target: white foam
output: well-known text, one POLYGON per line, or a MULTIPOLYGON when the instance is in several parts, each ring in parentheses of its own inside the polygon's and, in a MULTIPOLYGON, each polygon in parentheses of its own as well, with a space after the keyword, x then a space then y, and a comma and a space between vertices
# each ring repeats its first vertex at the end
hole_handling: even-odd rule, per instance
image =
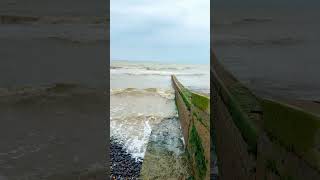
POLYGON ((165 98, 155 94, 153 90, 151 93, 147 93, 141 96, 139 95, 129 93, 120 96, 116 95, 111 95, 110 99, 110 111, 111 115, 110 120, 110 130, 111 136, 121 142, 121 144, 125 147, 126 151, 136 158, 143 158, 145 153, 147 144, 149 140, 152 129, 156 124, 160 123, 163 119, 174 116, 177 114, 175 107, 174 100, 165 98))
POLYGON ((152 126, 159 123, 165 117, 159 116, 155 116, 147 115, 147 116, 140 113, 136 113, 128 116, 121 119, 113 117, 110 120, 111 136, 117 140, 123 145, 127 152, 131 154, 135 158, 139 158, 143 159, 150 136, 152 130, 152 126))
MULTIPOLYGON (((133 157, 139 158, 143 158, 146 150, 147 144, 150 139, 151 132, 162 120, 177 116, 174 100, 175 95, 171 83, 170 75, 174 74, 178 76, 178 79, 186 83, 186 86, 190 85, 202 87, 202 86, 209 87, 209 79, 210 75, 209 66, 187 65, 162 64, 150 63, 119 62, 112 62, 111 76, 110 81, 110 110, 111 116, 110 118, 111 136, 118 140, 133 157)), ((161 137, 151 137, 157 139, 162 138, 163 141, 168 140, 168 149, 178 152, 177 148, 173 148, 172 144, 181 144, 180 136, 174 139, 166 139, 161 135, 162 131, 159 131, 161 137)), ((162 126, 166 128, 174 129, 175 125, 166 125, 162 126)), ((172 134, 172 136, 179 135, 175 129, 172 134)))

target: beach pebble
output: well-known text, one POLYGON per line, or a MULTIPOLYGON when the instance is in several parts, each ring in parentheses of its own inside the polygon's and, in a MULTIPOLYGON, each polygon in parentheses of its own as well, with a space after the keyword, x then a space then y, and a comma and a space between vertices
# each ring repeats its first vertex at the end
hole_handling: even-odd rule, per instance
POLYGON ((111 140, 110 143, 111 147, 110 148, 110 156, 111 178, 109 179, 114 179, 118 180, 125 179, 131 179, 133 180, 138 178, 140 174, 140 172, 142 165, 142 159, 136 159, 132 157, 132 155, 127 153, 124 149, 121 144, 116 142, 115 140, 111 140))

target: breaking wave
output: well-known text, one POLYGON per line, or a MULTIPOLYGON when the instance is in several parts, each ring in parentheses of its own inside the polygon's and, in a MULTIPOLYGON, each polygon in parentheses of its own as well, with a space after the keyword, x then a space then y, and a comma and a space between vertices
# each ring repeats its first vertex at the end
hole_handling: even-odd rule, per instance
POLYGON ((158 124, 164 120, 162 119, 171 119, 178 118, 175 116, 164 116, 152 114, 132 113, 125 116, 110 117, 110 123, 111 137, 116 139, 117 142, 123 145, 127 152, 131 154, 134 158, 139 159, 143 159, 150 136, 153 128, 158 124))
POLYGON ((174 91, 155 88, 138 89, 134 88, 127 88, 123 89, 111 89, 110 92, 111 103, 110 110, 110 123, 111 137, 117 140, 125 149, 129 153, 134 157, 138 159, 143 159, 150 136, 151 132, 154 127, 165 119, 169 118, 169 119, 177 117, 177 112, 174 107, 174 91))
POLYGON ((125 71, 121 71, 120 68, 116 69, 115 67, 113 70, 112 68, 110 72, 113 74, 122 74, 134 76, 136 75, 140 75, 155 76, 153 75, 160 76, 169 76, 173 74, 183 76, 205 76, 206 74, 207 73, 191 72, 183 72, 169 71, 165 71, 147 70, 133 70, 129 72, 127 70, 125 71))
POLYGON ((220 27, 218 26, 235 25, 247 25, 264 23, 268 23, 273 21, 273 19, 271 18, 241 18, 243 19, 230 20, 226 20, 218 21, 214 22, 214 25, 220 27))
POLYGON ((281 38, 265 39, 258 39, 238 38, 225 38, 223 39, 217 38, 215 41, 216 46, 230 46, 249 47, 259 47, 263 46, 267 47, 276 46, 290 46, 302 44, 305 41, 294 37, 279 37, 281 38))
POLYGON ((172 90, 166 90, 158 88, 150 88, 142 89, 130 88, 126 88, 124 89, 110 89, 110 95, 119 96, 124 96, 128 95, 133 96, 141 96, 150 95, 159 96, 163 98, 169 99, 170 100, 174 99, 174 91, 172 90))
POLYGON ((34 104, 55 103, 59 103, 66 102, 70 103, 74 102, 78 102, 78 104, 91 103, 105 103, 105 97, 107 93, 105 89, 101 89, 93 88, 78 84, 64 83, 56 83, 54 84, 44 85, 40 86, 28 87, 4 88, 0 88, 0 103, 22 105, 34 104))
POLYGON ((180 66, 174 67, 159 67, 143 66, 118 66, 112 65, 111 64, 110 69, 138 69, 153 70, 185 70, 192 69, 192 67, 178 67, 180 66))
POLYGON ((88 16, 37 16, 27 16, 7 15, 0 15, 0 24, 37 24, 35 23, 42 24, 105 24, 109 21, 108 17, 88 16))

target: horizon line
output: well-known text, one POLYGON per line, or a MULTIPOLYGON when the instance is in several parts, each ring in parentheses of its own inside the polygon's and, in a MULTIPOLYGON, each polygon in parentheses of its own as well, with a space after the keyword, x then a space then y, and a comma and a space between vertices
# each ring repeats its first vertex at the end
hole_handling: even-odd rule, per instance
POLYGON ((197 63, 186 61, 187 62, 175 61, 171 62, 170 60, 166 61, 160 60, 135 60, 131 59, 133 60, 123 59, 110 59, 110 61, 120 61, 135 62, 152 62, 156 63, 171 64, 195 64, 206 65, 210 65, 210 61, 206 63, 206 62, 199 63, 198 61, 198 63, 196 62, 197 63))

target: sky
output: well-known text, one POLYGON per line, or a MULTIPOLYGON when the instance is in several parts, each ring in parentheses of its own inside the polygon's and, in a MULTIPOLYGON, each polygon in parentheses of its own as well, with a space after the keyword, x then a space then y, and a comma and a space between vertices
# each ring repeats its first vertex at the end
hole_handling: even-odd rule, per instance
POLYGON ((205 64, 209 64, 210 60, 210 0, 160 0, 156 1, 148 0, 111 0, 110 16, 110 32, 111 60, 119 60, 158 61, 168 63, 182 63, 205 64))

